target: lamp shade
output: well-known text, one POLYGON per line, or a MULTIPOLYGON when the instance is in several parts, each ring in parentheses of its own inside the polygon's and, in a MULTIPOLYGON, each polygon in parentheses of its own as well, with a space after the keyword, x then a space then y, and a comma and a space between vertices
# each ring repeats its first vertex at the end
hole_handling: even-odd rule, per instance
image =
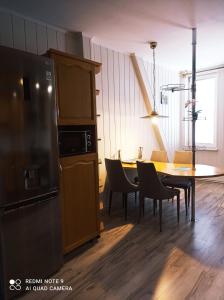
POLYGON ((155 117, 162 118, 168 118, 168 116, 158 114, 157 112, 153 110, 150 114, 142 117, 140 117, 146 119, 147 118, 151 118, 155 117))

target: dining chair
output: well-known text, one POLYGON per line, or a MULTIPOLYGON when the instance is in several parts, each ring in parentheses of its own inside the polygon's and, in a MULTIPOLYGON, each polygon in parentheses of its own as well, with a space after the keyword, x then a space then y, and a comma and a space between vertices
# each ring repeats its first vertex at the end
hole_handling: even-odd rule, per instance
MULTIPOLYGON (((185 200, 185 204, 186 216, 188 215, 188 208, 190 204, 190 200, 191 188, 192 184, 190 179, 186 178, 176 177, 166 175, 162 180, 163 184, 169 187, 174 188, 184 189, 185 200)), ((173 163, 182 164, 191 164, 192 162, 192 152, 190 151, 175 151, 173 163)))
POLYGON ((173 161, 174 163, 185 164, 191 164, 192 162, 192 151, 175 151, 174 155, 174 159, 173 161))
POLYGON ((157 200, 159 201, 159 211, 160 229, 160 233, 162 230, 162 204, 163 200, 170 199, 176 196, 177 198, 177 219, 179 223, 180 200, 180 192, 178 189, 174 189, 168 188, 164 186, 157 174, 154 164, 152 163, 137 162, 137 168, 139 179, 139 216, 138 221, 140 222, 142 210, 144 205, 144 201, 146 197, 153 199, 154 213, 155 216, 155 211, 157 200))
MULTIPOLYGON (((159 162, 168 162, 168 158, 167 153, 166 151, 158 150, 153 150, 151 154, 150 160, 152 161, 159 162)), ((138 184, 139 179, 137 175, 134 179, 134 183, 137 184, 138 184)), ((160 174, 159 176, 163 177, 165 175, 160 174)))
POLYGON ((153 150, 151 156, 150 160, 152 161, 161 162, 168 162, 168 158, 167 153, 166 151, 157 150, 153 150))
POLYGON ((135 199, 137 195, 137 191, 139 190, 138 185, 132 183, 127 177, 123 168, 120 160, 109 159, 105 158, 105 163, 107 174, 109 185, 110 190, 109 195, 109 207, 108 212, 110 216, 112 201, 113 193, 115 192, 122 193, 123 204, 125 212, 125 221, 127 218, 127 202, 128 194, 131 193, 135 193, 135 199))

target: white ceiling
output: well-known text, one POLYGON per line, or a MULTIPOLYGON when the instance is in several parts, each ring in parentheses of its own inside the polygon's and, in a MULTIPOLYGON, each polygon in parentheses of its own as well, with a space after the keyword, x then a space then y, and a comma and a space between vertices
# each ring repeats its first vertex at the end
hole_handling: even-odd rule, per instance
POLYGON ((86 35, 92 37, 96 42, 116 50, 127 52, 135 52, 139 55, 150 59, 151 53, 146 41, 155 40, 159 43, 156 51, 157 63, 171 67, 180 70, 191 69, 191 28, 196 26, 198 30, 197 67, 205 67, 222 64, 224 63, 224 0, 109 0, 17 0, 0 0, 0 6, 12 10, 29 17, 60 27, 73 31, 81 31, 86 35))

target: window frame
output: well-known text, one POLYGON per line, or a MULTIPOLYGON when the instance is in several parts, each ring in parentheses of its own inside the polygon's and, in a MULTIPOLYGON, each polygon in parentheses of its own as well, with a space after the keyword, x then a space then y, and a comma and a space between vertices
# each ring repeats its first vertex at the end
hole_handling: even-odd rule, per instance
MULTIPOLYGON (((218 122, 217 118, 218 114, 218 72, 216 71, 202 71, 204 72, 197 73, 196 76, 196 90, 197 88, 197 80, 201 78, 204 79, 215 78, 215 97, 214 102, 215 100, 214 115, 214 120, 213 124, 214 128, 214 142, 212 143, 200 143, 196 143, 197 150, 204 150, 217 151, 218 149, 217 141, 218 133, 218 122)), ((191 148, 192 135, 191 130, 191 122, 189 121, 184 122, 187 123, 183 126, 184 134, 184 148, 188 149, 191 148)), ((189 88, 188 99, 190 99, 191 91, 190 92, 191 86, 191 82, 192 74, 188 75, 186 79, 188 88, 189 88)), ((185 110, 186 110, 183 105, 183 116, 185 116, 185 110)), ((203 120, 198 120, 196 121, 196 125, 197 127, 197 122, 203 122, 203 120)), ((196 91, 196 102, 197 100, 197 89, 196 91)), ((196 111, 197 109, 197 102, 196 104, 196 111)), ((200 119, 200 115, 199 113, 199 117, 200 119)))

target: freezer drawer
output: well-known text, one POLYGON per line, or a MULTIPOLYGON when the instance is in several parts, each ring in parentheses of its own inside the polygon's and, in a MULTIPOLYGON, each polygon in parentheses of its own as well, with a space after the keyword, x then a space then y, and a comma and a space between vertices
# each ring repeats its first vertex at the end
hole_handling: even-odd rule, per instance
POLYGON ((15 292, 9 290, 9 279, 20 279, 22 282, 22 292, 24 288, 24 280, 31 278, 47 278, 59 269, 62 264, 62 251, 61 230, 60 219, 59 202, 57 197, 53 197, 48 199, 43 200, 12 210, 6 211, 1 214, 0 224, 1 232, 1 259, 0 263, 1 273, 1 278, 3 278, 3 282, 1 288, 2 296, 0 293, 0 299, 7 299, 14 296, 15 292))

